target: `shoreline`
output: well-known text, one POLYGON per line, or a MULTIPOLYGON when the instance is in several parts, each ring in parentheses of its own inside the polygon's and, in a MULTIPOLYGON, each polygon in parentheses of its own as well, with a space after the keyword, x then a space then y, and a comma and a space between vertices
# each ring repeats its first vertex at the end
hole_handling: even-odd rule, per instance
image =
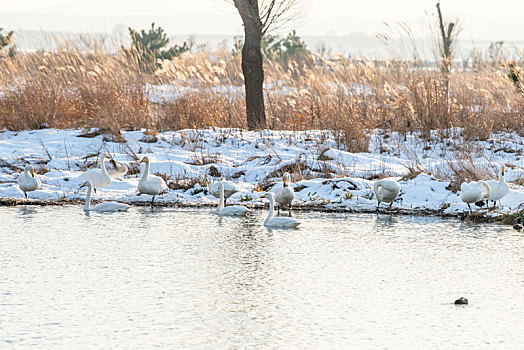
MULTIPOLYGON (((329 208, 322 205, 304 204, 292 207, 292 212, 312 212, 329 213, 352 214, 367 214, 388 215, 411 216, 434 217, 452 219, 458 219, 462 221, 511 224, 503 219, 512 213, 501 214, 493 217, 484 215, 490 212, 482 211, 473 212, 470 216, 467 212, 459 213, 447 213, 442 210, 419 209, 391 208, 383 207, 379 211, 365 208, 355 209, 343 208, 337 207, 329 208)), ((83 206, 85 201, 78 199, 69 199, 53 201, 41 200, 30 200, 12 198, 0 197, 0 207, 39 206, 83 206)), ((217 204, 209 203, 193 203, 167 202, 159 201, 155 203, 154 207, 159 208, 168 208, 183 209, 187 208, 204 209, 213 209, 217 207, 217 204)), ((149 207, 152 205, 147 201, 116 201, 116 202, 130 205, 132 207, 149 207)), ((241 204, 251 210, 268 210, 268 203, 258 203, 249 205, 241 204)), ((91 203, 96 204, 103 203, 103 200, 91 200, 91 203)), ((239 203, 232 203, 235 205, 242 205, 239 203)))
MULTIPOLYGON (((86 133, 81 129, 46 129, 15 132, 3 130, 0 135, 0 206, 84 204, 85 192, 79 189, 82 182, 79 177, 87 168, 97 166, 95 159, 102 151, 131 170, 127 175, 114 178, 109 186, 96 193, 92 202, 115 201, 136 206, 148 206, 151 199, 148 195, 137 196, 137 184, 143 170, 137 160, 146 155, 151 159, 151 173, 163 177, 170 190, 155 201, 155 206, 170 207, 214 208, 218 200, 210 194, 210 185, 224 179, 233 183, 238 191, 228 200, 228 204, 243 205, 255 209, 268 207, 263 196, 267 191, 274 191, 282 187, 282 173, 289 172, 292 178, 291 185, 295 193, 294 210, 342 213, 376 213, 377 202, 373 189, 376 179, 389 178, 401 184, 401 191, 390 212, 383 204, 379 212, 395 215, 417 215, 480 221, 507 221, 522 214, 524 160, 514 150, 524 143, 524 138, 516 134, 494 133, 486 141, 469 141, 475 148, 475 152, 466 154, 466 159, 456 152, 456 138, 452 144, 442 139, 437 130, 430 138, 414 133, 406 135, 378 130, 373 130, 368 152, 350 152, 321 130, 295 131, 279 131, 265 130, 257 132, 229 129, 205 128, 161 132, 157 135, 154 142, 147 142, 145 130, 122 131, 122 143, 108 141, 102 133, 90 138, 80 137, 86 133), (473 206, 473 214, 469 214, 468 208, 460 196, 460 182, 481 179, 495 179, 497 170, 503 163, 506 167, 506 179, 511 189, 496 209, 473 206), (26 164, 33 165, 42 183, 42 188, 28 194, 31 201, 27 202, 17 184, 17 177, 26 164)), ((460 135, 460 130, 454 130, 450 135, 460 135)))

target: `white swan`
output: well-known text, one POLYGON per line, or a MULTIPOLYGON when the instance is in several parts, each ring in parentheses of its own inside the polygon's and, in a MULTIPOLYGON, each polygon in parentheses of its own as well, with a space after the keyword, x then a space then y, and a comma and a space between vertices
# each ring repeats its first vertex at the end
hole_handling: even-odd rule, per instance
POLYGON ((36 174, 32 165, 26 165, 24 171, 18 177, 17 182, 19 187, 24 193, 26 199, 28 199, 27 192, 33 191, 41 187, 41 183, 39 178, 37 174, 36 174))
POLYGON ((249 211, 249 209, 243 206, 232 206, 224 207, 224 185, 221 181, 218 186, 219 186, 220 195, 219 204, 216 213, 221 216, 246 216, 249 211))
POLYGON ((120 163, 113 159, 109 159, 109 164, 106 165, 106 169, 111 178, 113 178, 126 175, 128 171, 128 167, 125 165, 120 163))
POLYGON ((91 181, 86 181, 79 187, 82 188, 87 186, 88 190, 86 198, 84 207, 84 211, 89 212, 89 211, 102 212, 120 212, 127 211, 131 206, 121 203, 111 202, 104 202, 97 205, 91 208, 90 205, 91 196, 93 188, 91 181))
POLYGON ((374 185, 374 192, 378 202, 377 209, 378 210, 381 202, 390 203, 390 208, 395 200, 398 196, 400 192, 401 188, 400 184, 396 181, 387 179, 383 179, 375 182, 374 185))
POLYGON ((494 180, 490 180, 486 181, 490 188, 490 195, 488 199, 494 202, 493 207, 498 199, 500 205, 500 201, 509 191, 509 187, 505 180, 505 165, 501 165, 499 172, 499 181, 494 180))
POLYGON ((111 178, 109 175, 105 166, 105 158, 108 158, 107 154, 101 153, 99 157, 100 169, 90 169, 80 175, 78 178, 84 182, 90 181, 96 193, 96 188, 101 188, 109 186, 111 182, 111 178))
POLYGON ((268 227, 277 228, 295 228, 301 223, 296 220, 290 217, 274 217, 274 198, 273 193, 269 192, 266 196, 270 197, 269 198, 269 212, 267 217, 264 222, 264 226, 268 227))
POLYGON ((276 190, 274 198, 277 203, 279 204, 277 212, 277 215, 280 216, 280 207, 289 205, 289 216, 291 216, 291 204, 294 199, 295 195, 293 188, 289 184, 291 181, 290 173, 286 172, 283 175, 283 187, 276 190))
POLYGON ((485 199, 489 198, 491 193, 490 186, 485 181, 481 181, 477 182, 473 181, 468 183, 465 182, 461 184, 461 200, 467 204, 471 214, 471 208, 470 204, 478 202, 485 199))
POLYGON ((162 178, 155 175, 149 175, 150 165, 150 161, 148 157, 144 156, 141 162, 145 163, 145 169, 141 176, 140 180, 138 184, 138 189, 141 194, 145 194, 152 195, 151 205, 153 205, 154 200, 155 196, 163 193, 169 190, 165 182, 162 178))
POLYGON ((224 187, 224 205, 226 205, 226 203, 227 199, 237 192, 239 191, 237 189, 232 182, 226 181, 222 178, 221 181, 217 182, 214 183, 209 186, 209 190, 210 194, 217 198, 220 198, 220 191, 219 184, 222 183, 224 187))

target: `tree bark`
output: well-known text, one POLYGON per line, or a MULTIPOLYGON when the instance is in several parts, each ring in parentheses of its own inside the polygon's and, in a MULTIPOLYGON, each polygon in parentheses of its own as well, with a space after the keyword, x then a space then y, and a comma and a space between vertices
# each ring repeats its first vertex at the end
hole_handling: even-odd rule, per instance
POLYGON ((247 124, 249 130, 259 130, 266 128, 266 121, 263 90, 264 75, 263 64, 263 58, 261 46, 263 31, 263 25, 260 18, 258 4, 258 0, 235 0, 235 4, 243 21, 245 34, 242 52, 242 69, 244 77, 246 100, 247 124))

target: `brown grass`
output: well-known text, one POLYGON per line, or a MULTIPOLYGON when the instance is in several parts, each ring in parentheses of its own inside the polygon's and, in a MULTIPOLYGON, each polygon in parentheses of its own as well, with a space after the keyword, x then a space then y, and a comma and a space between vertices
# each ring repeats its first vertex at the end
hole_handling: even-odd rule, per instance
MULTIPOLYGON (((13 59, 4 59, 0 63, 0 127, 13 130, 36 129, 44 127, 63 128, 92 127, 104 129, 118 137, 120 130, 146 128, 153 136, 158 131, 212 126, 246 128, 240 59, 226 51, 187 53, 171 61, 165 61, 154 75, 142 74, 136 64, 93 44, 71 42, 52 52, 20 53, 13 59), (157 103, 150 98, 149 87, 169 83, 181 97, 157 103)), ((277 63, 268 62, 265 67, 267 87, 266 108, 269 128, 292 130, 322 129, 331 130, 338 143, 350 151, 367 151, 371 129, 380 128, 405 134, 417 131, 424 133, 437 129, 444 130, 453 127, 463 128, 463 137, 470 140, 486 139, 492 131, 514 131, 524 135, 524 100, 506 76, 505 67, 500 65, 477 64, 475 69, 453 71, 451 78, 451 100, 446 109, 442 77, 437 69, 421 67, 418 63, 396 60, 375 62, 340 58, 335 60, 312 56, 299 64, 291 62, 287 70, 277 63)))

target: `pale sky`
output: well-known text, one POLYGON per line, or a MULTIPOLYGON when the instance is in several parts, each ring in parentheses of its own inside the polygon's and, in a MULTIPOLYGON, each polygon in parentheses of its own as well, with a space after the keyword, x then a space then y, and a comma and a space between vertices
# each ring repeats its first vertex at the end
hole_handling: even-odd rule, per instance
MULTIPOLYGON (((26 29, 50 31, 89 32, 112 32, 116 29, 124 30, 129 26, 136 28, 146 28, 153 22, 162 27, 171 35, 206 35, 210 34, 233 35, 242 34, 241 20, 234 7, 224 0, 18 0, 3 2, 0 8, 0 26, 10 29, 26 29)), ((425 17, 425 13, 435 14, 435 0, 303 0, 307 5, 306 16, 292 26, 301 35, 345 35, 357 32, 373 35, 387 31, 384 22, 392 24, 402 22, 417 24, 425 17)), ((468 40, 524 40, 524 27, 521 22, 524 12, 524 1, 520 0, 441 0, 441 6, 445 16, 451 18, 459 17, 464 27, 461 38, 468 40)))

